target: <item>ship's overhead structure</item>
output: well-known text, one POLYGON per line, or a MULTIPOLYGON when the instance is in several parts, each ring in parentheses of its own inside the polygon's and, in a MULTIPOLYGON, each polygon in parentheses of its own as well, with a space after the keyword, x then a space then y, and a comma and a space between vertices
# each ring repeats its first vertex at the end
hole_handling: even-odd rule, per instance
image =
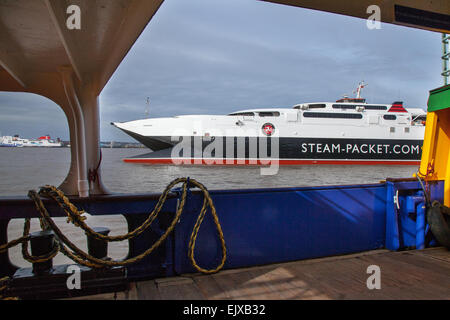
POLYGON ((323 11, 365 19, 374 19, 379 18, 381 22, 445 33, 450 33, 450 2, 446 0, 429 1, 411 0, 365 0, 353 1, 317 0, 262 0, 264 1, 323 11))
POLYGON ((69 194, 85 195, 106 193, 101 181, 99 172, 95 181, 88 182, 88 173, 98 168, 100 158, 99 139, 99 111, 98 96, 115 70, 145 27, 161 5, 162 0, 138 0, 102 1, 80 0, 69 1, 53 0, 16 0, 12 1, 0 1, 0 90, 28 92, 44 96, 52 100, 62 108, 68 119, 71 144, 71 166, 67 177, 60 187, 69 194))
MULTIPOLYGON (((65 180, 60 187, 69 194, 78 194, 84 196, 106 192, 102 184, 100 171, 95 176, 99 178, 88 184, 88 173, 97 170, 100 161, 98 96, 113 73, 133 44, 161 5, 164 0, 119 0, 115 1, 103 0, 99 1, 83 0, 16 0, 12 1, 0 1, 0 90, 28 92, 42 95, 56 102, 64 111, 68 119, 71 144, 71 167, 65 180)), ((422 1, 409 0, 371 1, 299 0, 271 0, 271 2, 347 15, 366 19, 371 16, 367 9, 372 5, 377 5, 381 11, 380 18, 382 22, 391 23, 429 30, 450 33, 448 0, 422 1)))

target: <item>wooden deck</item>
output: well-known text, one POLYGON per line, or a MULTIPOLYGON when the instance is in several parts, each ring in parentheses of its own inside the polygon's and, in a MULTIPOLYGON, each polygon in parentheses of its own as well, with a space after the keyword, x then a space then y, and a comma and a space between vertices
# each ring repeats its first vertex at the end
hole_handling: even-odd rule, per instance
POLYGON ((255 267, 222 271, 212 275, 193 274, 176 277, 131 283, 129 291, 116 293, 87 296, 82 299, 156 300, 165 299, 213 300, 218 299, 232 300, 247 299, 276 300, 299 299, 444 299, 450 300, 450 251, 444 248, 429 248, 431 249, 394 252, 379 250, 356 254, 299 261, 255 267), (381 289, 368 290, 366 283, 368 277, 367 270, 368 265, 378 265, 381 270, 381 289))

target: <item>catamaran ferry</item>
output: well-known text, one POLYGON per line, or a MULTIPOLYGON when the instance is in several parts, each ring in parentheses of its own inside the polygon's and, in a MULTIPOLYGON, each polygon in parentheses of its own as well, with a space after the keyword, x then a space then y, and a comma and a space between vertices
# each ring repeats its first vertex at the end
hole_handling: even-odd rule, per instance
POLYGON ((395 102, 391 104, 370 104, 360 97, 360 85, 357 98, 344 98, 334 102, 321 102, 297 104, 290 108, 253 109, 240 111, 225 115, 188 115, 163 118, 145 119, 121 123, 111 123, 151 149, 151 153, 124 159, 125 162, 156 164, 204 164, 263 165, 275 161, 282 165, 317 164, 355 164, 416 165, 420 163, 421 151, 425 128, 426 112, 419 108, 405 108, 402 102, 395 102))

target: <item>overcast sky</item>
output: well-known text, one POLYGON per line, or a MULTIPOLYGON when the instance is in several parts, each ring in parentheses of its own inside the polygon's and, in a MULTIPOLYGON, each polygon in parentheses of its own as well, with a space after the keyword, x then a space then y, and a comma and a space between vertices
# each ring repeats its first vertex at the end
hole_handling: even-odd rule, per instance
MULTIPOLYGON (((421 107, 425 109, 429 90, 442 85, 441 70, 441 34, 385 24, 378 30, 368 30, 365 20, 253 0, 166 0, 121 64, 100 95, 101 140, 134 141, 125 134, 110 125, 111 121, 127 121, 145 117, 146 97, 150 98, 150 117, 157 117, 184 114, 223 114, 242 109, 257 107, 290 107, 296 103, 319 101, 334 101, 345 94, 353 96, 353 91, 362 79, 368 84, 361 94, 371 103, 391 103, 397 100, 404 101, 406 107, 421 107)), ((23 137, 34 138, 46 134, 66 140, 69 136, 66 118, 60 108, 49 100, 36 95, 0 92, 0 135, 19 134, 23 137)))

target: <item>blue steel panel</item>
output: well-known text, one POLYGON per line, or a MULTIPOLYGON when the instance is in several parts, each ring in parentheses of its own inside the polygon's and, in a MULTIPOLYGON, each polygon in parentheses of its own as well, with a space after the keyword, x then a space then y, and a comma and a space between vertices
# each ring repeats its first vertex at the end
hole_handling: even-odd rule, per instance
MULTIPOLYGON (((387 194, 386 198, 387 202, 386 211, 386 248, 390 250, 398 250, 416 246, 417 237, 421 237, 418 233, 418 229, 427 229, 427 226, 418 226, 416 222, 417 210, 424 210, 418 207, 423 205, 417 202, 413 209, 410 204, 411 198, 418 197, 423 194, 422 187, 418 181, 406 181, 392 182, 388 181, 386 184, 387 194), (398 204, 399 208, 393 203, 394 195, 398 195, 398 204)), ((443 189, 444 185, 443 181, 437 181, 429 185, 431 201, 436 200, 442 202, 443 198, 443 189)), ((425 214, 425 212, 419 212, 419 216, 425 214)))
MULTIPOLYGON (((223 230, 227 247, 227 260, 225 268, 231 268, 334 255, 374 249, 384 247, 385 231, 386 189, 384 184, 377 185, 325 187, 317 188, 294 188, 282 190, 228 191, 215 191, 211 192, 223 230)), ((202 196, 195 194, 187 200, 187 209, 175 231, 174 239, 175 243, 175 272, 182 273, 194 271, 187 257, 187 247, 191 231, 201 205, 202 196)), ((195 252, 197 261, 202 267, 214 267, 220 260, 220 246, 212 219, 208 213, 200 230, 195 252)))
POLYGON ((388 181, 386 184, 386 236, 385 245, 387 249, 392 250, 396 250, 400 247, 399 240, 400 239, 398 222, 397 211, 396 206, 394 202, 394 197, 396 194, 396 190, 393 183, 388 181))
MULTIPOLYGON (((334 255, 369 250, 385 246, 390 249, 395 250, 424 241, 417 237, 417 228, 422 231, 423 225, 414 223, 413 205, 407 203, 408 197, 415 197, 421 189, 418 181, 389 181, 384 184, 317 187, 211 191, 223 229, 228 251, 228 257, 225 268, 233 268, 334 255), (395 206, 392 197, 399 191, 400 211, 395 206)), ((202 204, 202 195, 196 192, 189 194, 184 212, 174 234, 167 239, 163 246, 139 263, 128 268, 128 278, 156 277, 194 271, 187 257, 187 249, 192 229, 202 204)), ((157 195, 114 195, 92 199, 74 199, 75 203, 92 214, 124 214, 131 229, 141 224, 156 204, 157 195)), ((220 246, 212 219, 208 213, 199 233, 196 249, 196 258, 201 267, 214 268, 220 260, 220 246)), ((149 247, 165 230, 175 209, 177 199, 172 195, 163 208, 163 213, 148 230, 130 242, 130 256, 135 256, 149 247)), ((13 217, 38 216, 31 200, 13 199, 0 199, 0 213, 4 222, 13 217)), ((443 200, 443 182, 430 184, 431 200, 443 200)), ((56 216, 65 214, 53 203, 48 203, 49 211, 56 216)), ((1 274, 9 273, 2 269, 1 274)), ((6 234, 4 227, 1 234, 6 234)))

